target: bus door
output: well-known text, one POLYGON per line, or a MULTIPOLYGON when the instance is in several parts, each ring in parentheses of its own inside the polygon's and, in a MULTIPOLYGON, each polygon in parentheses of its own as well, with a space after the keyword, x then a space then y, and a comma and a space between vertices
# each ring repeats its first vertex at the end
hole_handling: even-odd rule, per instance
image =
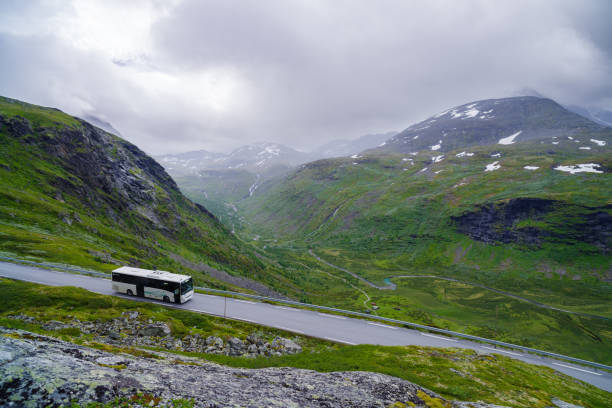
POLYGON ((139 284, 138 282, 136 286, 137 296, 144 297, 144 285, 141 281, 139 284))
POLYGON ((180 284, 176 284, 176 285, 174 289, 174 303, 176 303, 180 304, 180 284))

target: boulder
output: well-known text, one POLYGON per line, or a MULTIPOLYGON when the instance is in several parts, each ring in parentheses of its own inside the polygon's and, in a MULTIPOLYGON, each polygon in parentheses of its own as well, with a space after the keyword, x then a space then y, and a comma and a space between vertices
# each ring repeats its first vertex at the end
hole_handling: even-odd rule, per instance
POLYGON ((68 327, 65 323, 59 321, 53 320, 51 320, 44 324, 43 324, 42 328, 45 330, 59 330, 68 327))
POLYGON ((155 324, 149 324, 143 327, 140 332, 143 336, 147 336, 164 337, 170 335, 171 331, 167 324, 163 323, 157 323, 155 324))
POLYGON ((235 337, 231 337, 228 341, 229 351, 229 355, 234 356, 238 356, 244 354, 246 348, 244 342, 241 340, 235 337))
POLYGON ((218 337, 214 336, 210 336, 206 338, 206 345, 211 346, 217 348, 223 348, 224 343, 222 339, 218 337))
POLYGON ((109 331, 108 336, 110 338, 114 340, 120 340, 121 338, 121 336, 119 332, 115 331, 109 331))
POLYGON ((292 340, 280 337, 276 337, 271 344, 271 348, 275 353, 286 354, 295 354, 301 352, 302 350, 301 346, 300 346, 292 340))
POLYGON ((124 316, 132 320, 137 319, 139 315, 139 312, 137 311, 126 311, 122 313, 122 316, 124 316))

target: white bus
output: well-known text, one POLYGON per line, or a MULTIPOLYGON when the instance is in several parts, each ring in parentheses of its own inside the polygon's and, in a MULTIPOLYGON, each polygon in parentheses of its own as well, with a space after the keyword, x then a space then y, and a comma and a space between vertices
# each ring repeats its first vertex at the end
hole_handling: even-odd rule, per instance
POLYGON ((150 270, 124 266, 117 269, 112 272, 112 287, 114 291, 126 294, 132 296, 146 297, 161 300, 165 302, 183 303, 192 298, 194 292, 192 278, 187 275, 174 274, 166 271, 150 270))

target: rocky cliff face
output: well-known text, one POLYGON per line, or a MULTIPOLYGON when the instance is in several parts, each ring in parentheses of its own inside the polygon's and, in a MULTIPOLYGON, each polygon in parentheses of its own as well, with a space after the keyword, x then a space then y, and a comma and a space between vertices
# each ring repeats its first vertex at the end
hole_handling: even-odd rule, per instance
POLYGON ((458 230, 476 240, 488 243, 517 243, 537 246, 544 240, 559 242, 583 242, 595 245, 604 253, 609 253, 612 246, 612 217, 609 213, 609 207, 593 208, 582 207, 552 200, 533 198, 515 198, 507 201, 482 205, 478 209, 453 218, 458 230))
POLYGON ((149 224, 157 228, 173 232, 182 225, 177 206, 185 205, 192 211, 206 217, 215 222, 211 214, 201 207, 197 207, 182 198, 176 184, 160 165, 134 145, 91 125, 82 120, 79 127, 52 127, 37 126, 21 116, 6 118, 0 115, 0 126, 5 127, 9 137, 18 140, 28 148, 36 148, 41 150, 53 161, 61 165, 71 177, 57 175, 51 178, 50 183, 56 190, 56 197, 62 200, 64 195, 75 196, 93 210, 104 208, 109 216, 116 221, 122 221, 124 211, 132 211, 149 224), (158 208, 162 205, 169 206, 168 216, 161 214, 158 208))
POLYGON ((251 407, 346 407, 433 406, 486 408, 494 405, 448 401, 430 391, 407 381, 385 375, 365 372, 342 372, 322 373, 306 370, 287 368, 273 368, 253 370, 228 368, 194 359, 161 353, 151 354, 151 358, 112 354, 21 331, 2 330, 0 337, 0 399, 8 406, 20 407, 57 406, 75 401, 84 404, 91 402, 106 402, 118 400, 142 402, 147 405, 165 404, 180 398, 192 401, 198 407, 246 406, 251 407))

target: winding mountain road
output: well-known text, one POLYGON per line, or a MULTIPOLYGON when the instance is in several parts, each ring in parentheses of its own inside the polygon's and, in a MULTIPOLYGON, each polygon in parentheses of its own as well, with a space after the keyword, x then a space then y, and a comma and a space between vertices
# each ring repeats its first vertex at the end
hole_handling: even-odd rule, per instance
MULTIPOLYGON (((546 366, 612 393, 612 372, 580 366, 567 362, 511 350, 495 348, 489 345, 387 325, 371 321, 270 304, 196 293, 192 300, 182 305, 165 305, 191 311, 226 317, 285 330, 341 343, 348 344, 411 345, 441 347, 456 347, 475 350, 482 353, 497 353, 533 364, 546 366)), ((0 276, 8 278, 55 286, 77 286, 96 293, 119 296, 137 301, 157 302, 149 299, 131 298, 112 291, 110 280, 3 262, 0 262, 0 276)))

